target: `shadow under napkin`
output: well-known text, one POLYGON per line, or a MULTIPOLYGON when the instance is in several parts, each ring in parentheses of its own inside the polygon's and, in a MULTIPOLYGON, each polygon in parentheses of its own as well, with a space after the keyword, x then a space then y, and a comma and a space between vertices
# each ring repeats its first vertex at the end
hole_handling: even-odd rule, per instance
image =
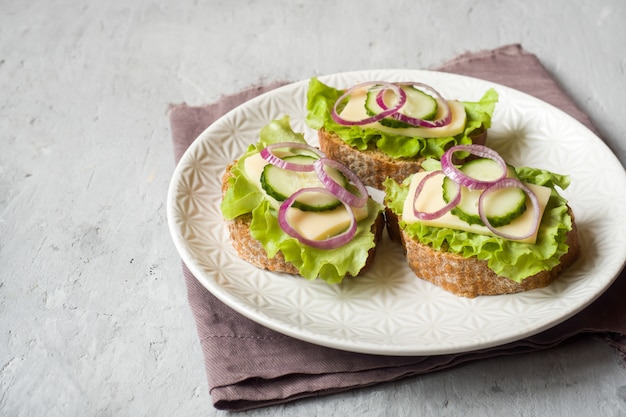
MULTIPOLYGON (((212 400, 215 408, 237 411, 286 402, 301 398, 329 394, 426 373, 484 358, 528 352, 550 348, 575 335, 586 333, 603 336, 626 355, 626 305, 623 301, 626 291, 626 273, 622 272, 610 289, 581 313, 561 324, 540 334, 509 344, 479 351, 458 354, 424 357, 402 357, 367 355, 330 349, 293 339, 259 325, 235 312, 218 300, 203 287, 183 265, 190 306, 194 315, 203 351, 212 400)), ((476 77, 505 85, 535 96, 563 110, 597 133, 590 120, 559 87, 534 55, 527 53, 518 45, 510 45, 498 49, 464 54, 444 64, 436 70, 476 77)), ((229 110, 258 95, 284 84, 278 82, 268 85, 254 87, 233 95, 224 97, 214 104, 198 107, 182 104, 170 106, 169 114, 176 161, 203 130, 229 110)))

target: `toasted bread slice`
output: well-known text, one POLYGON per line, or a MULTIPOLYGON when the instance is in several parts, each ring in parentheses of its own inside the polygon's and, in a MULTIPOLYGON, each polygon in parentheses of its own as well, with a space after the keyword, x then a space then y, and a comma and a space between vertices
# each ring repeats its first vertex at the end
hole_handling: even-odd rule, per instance
MULTIPOLYGON (((283 254, 279 251, 273 258, 269 258, 261 243, 250 234, 250 226, 252 219, 252 215, 248 213, 226 222, 232 244, 238 255, 241 259, 259 268, 271 271, 298 275, 299 271, 293 264, 285 260, 283 254)), ((366 263, 359 273, 365 272, 371 265, 374 260, 377 246, 382 237, 382 232, 385 226, 384 215, 382 211, 372 225, 371 230, 374 235, 375 246, 368 251, 368 257, 366 263)), ((222 195, 224 195, 229 186, 228 179, 231 175, 232 164, 226 169, 222 179, 222 195)))
MULTIPOLYGON (((394 159, 380 150, 371 147, 363 151, 352 147, 344 142, 339 136, 322 128, 318 132, 318 137, 320 148, 329 158, 342 162, 346 165, 367 185, 377 189, 383 189, 382 184, 388 176, 396 181, 400 182, 410 175, 423 169, 420 164, 424 161, 424 157, 394 159)), ((485 144, 488 130, 482 129, 471 136, 473 144, 485 144)))
POLYGON ((576 227, 571 209, 569 213, 572 218, 572 229, 568 232, 566 242, 570 250, 560 258, 560 263, 551 270, 540 272, 525 279, 520 283, 498 275, 489 268, 486 261, 475 258, 468 258, 450 252, 438 251, 412 238, 403 230, 399 226, 399 217, 388 208, 386 212, 388 234, 392 240, 401 243, 404 249, 408 265, 418 277, 434 284, 456 295, 471 298, 482 295, 495 295, 517 293, 547 286, 576 261, 580 251, 576 227))

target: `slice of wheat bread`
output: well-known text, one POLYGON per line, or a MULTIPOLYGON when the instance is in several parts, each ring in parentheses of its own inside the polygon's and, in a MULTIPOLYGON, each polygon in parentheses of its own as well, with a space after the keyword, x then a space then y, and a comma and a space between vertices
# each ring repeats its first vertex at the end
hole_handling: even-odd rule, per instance
POLYGON ((388 208, 386 214, 388 232, 391 240, 401 243, 404 249, 408 265, 418 277, 434 284, 455 295, 472 298, 482 295, 496 295, 516 293, 548 286, 565 270, 577 260, 580 250, 575 222, 570 208, 569 213, 572 217, 572 229, 568 232, 566 242, 570 250, 560 258, 560 264, 548 271, 543 271, 525 279, 520 283, 498 275, 487 267, 487 261, 479 260, 475 257, 467 258, 457 254, 443 251, 438 251, 412 238, 403 230, 399 226, 399 217, 388 208))
MULTIPOLYGON (((421 165, 425 158, 421 157, 395 159, 372 146, 365 150, 356 149, 347 144, 337 135, 322 128, 318 132, 318 139, 321 150, 330 158, 341 162, 349 167, 366 185, 378 189, 383 189, 382 184, 388 176, 396 181, 400 182, 410 175, 422 170, 421 165)), ((481 129, 471 136, 473 144, 486 144, 487 130, 481 129)))
MULTIPOLYGON (((297 268, 290 262, 286 261, 283 255, 279 250, 273 258, 269 258, 261 243, 250 234, 250 226, 252 219, 252 214, 248 213, 231 220, 226 220, 226 223, 232 245, 241 259, 259 268, 277 272, 281 272, 296 275, 300 274, 297 268)), ((381 212, 372 225, 371 230, 374 235, 375 246, 368 251, 368 257, 366 263, 359 273, 360 274, 366 271, 372 264, 374 260, 378 244, 382 237, 382 233, 385 226, 384 214, 381 210, 381 212)), ((228 178, 231 177, 231 169, 235 162, 228 166, 222 178, 222 195, 224 195, 229 186, 228 178)))

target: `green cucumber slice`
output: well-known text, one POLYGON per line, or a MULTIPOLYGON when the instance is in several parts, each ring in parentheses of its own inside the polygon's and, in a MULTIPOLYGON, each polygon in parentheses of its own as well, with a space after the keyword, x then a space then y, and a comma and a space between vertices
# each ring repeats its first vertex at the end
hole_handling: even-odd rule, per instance
MULTIPOLYGON (((310 172, 299 172, 283 169, 271 164, 269 164, 264 167, 260 180, 262 187, 268 195, 279 201, 284 201, 297 191, 303 188, 314 187, 323 187, 323 185, 314 171, 310 172)), ((294 202, 293 206, 304 211, 322 211, 331 210, 341 205, 341 201, 330 195, 318 193, 305 193, 294 202)), ((285 156, 284 160, 295 163, 310 164, 314 162, 317 158, 306 155, 285 156)), ((326 167, 328 174, 339 184, 343 186, 347 186, 348 182, 344 175, 340 172, 331 168, 326 167)))
MULTIPOLYGON (((438 103, 435 98, 413 86, 407 85, 401 87, 406 94, 406 102, 399 111, 408 116, 425 120, 431 120, 436 116, 438 103)), ((378 88, 374 87, 368 91, 365 103, 366 112, 369 116, 373 116, 384 111, 377 102, 377 97, 382 87, 378 88)), ((416 127, 390 117, 379 120, 382 125, 393 128, 397 128, 416 127)), ((391 103, 394 99, 392 90, 387 90, 385 94, 385 103, 391 103)))
MULTIPOLYGON (((502 167, 495 160, 487 158, 478 158, 466 162, 458 169, 468 176, 477 180, 486 181, 492 181, 496 180, 502 176, 502 167)), ((511 176, 516 177, 515 170, 509 167, 507 176, 511 176)))
MULTIPOLYGON (((484 206, 486 216, 492 226, 499 227, 509 224, 524 213, 526 209, 526 194, 520 188, 504 188, 493 192, 485 196, 484 206)), ((478 203, 482 190, 470 190, 463 186, 461 190, 461 201, 450 212, 469 224, 484 225, 478 213, 478 203)), ((494 160, 483 158, 466 162, 460 167, 461 171, 467 175, 480 180, 493 180, 499 178, 501 174, 501 168, 494 160)), ((442 185, 444 201, 450 202, 456 195, 459 185, 447 177, 445 177, 442 185)), ((507 177, 518 178, 514 167, 508 166, 507 177)))
POLYGON ((505 188, 491 192, 485 196, 483 203, 486 216, 493 227, 500 227, 508 224, 523 214, 526 210, 526 195, 524 191, 519 188, 505 188))

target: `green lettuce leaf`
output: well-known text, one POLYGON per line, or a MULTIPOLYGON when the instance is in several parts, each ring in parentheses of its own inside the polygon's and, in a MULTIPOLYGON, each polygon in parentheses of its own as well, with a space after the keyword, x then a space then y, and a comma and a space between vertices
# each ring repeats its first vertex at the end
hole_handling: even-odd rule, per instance
MULTIPOLYGON (((447 251, 467 257, 474 257, 487 261, 489 268, 498 274, 519 283, 526 278, 544 270, 549 270, 558 265, 560 257, 568 251, 568 246, 565 242, 567 233, 572 229, 572 220, 567 211, 567 200, 560 196, 554 186, 564 189, 569 185, 569 177, 533 168, 519 168, 515 170, 523 181, 552 188, 552 193, 541 221, 536 244, 522 243, 500 238, 451 229, 427 226, 420 222, 409 224, 401 220, 400 225, 411 237, 440 251, 447 251)), ((385 202, 394 213, 401 215, 408 192, 410 181, 410 177, 399 184, 390 178, 385 181, 385 202)))
POLYGON ((498 93, 493 89, 489 89, 478 102, 462 102, 466 110, 467 118, 466 127, 463 132, 453 137, 431 138, 427 139, 416 137, 409 137, 382 132, 373 128, 365 128, 357 126, 346 126, 336 123, 331 116, 332 109, 336 101, 344 92, 326 85, 316 78, 312 78, 309 83, 309 87, 307 95, 307 123, 310 128, 318 130, 322 128, 337 135, 349 145, 362 151, 370 147, 375 147, 393 158, 407 158, 419 156, 429 158, 440 158, 446 149, 455 145, 473 143, 469 137, 471 133, 478 129, 491 127, 491 117, 498 99, 498 93))
POLYGON ((224 196, 221 205, 221 210, 225 219, 233 219, 243 214, 252 213, 252 219, 250 230, 252 236, 260 242, 271 259, 280 251, 286 259, 296 267, 304 278, 311 280, 319 278, 331 284, 341 282, 346 275, 356 276, 366 263, 369 249, 374 246, 374 236, 370 230, 372 224, 382 209, 381 205, 370 199, 368 209, 369 217, 359 222, 356 235, 349 243, 339 248, 331 250, 316 249, 305 245, 283 232, 277 220, 277 211, 253 182, 246 176, 243 163, 247 157, 258 152, 271 143, 288 142, 305 142, 303 134, 293 132, 288 115, 273 121, 261 130, 258 143, 249 146, 246 153, 232 166, 229 187, 224 196))
POLYGON ((258 153, 267 146, 273 143, 289 142, 306 143, 303 134, 293 132, 290 123, 290 118, 286 116, 281 119, 272 121, 262 129, 259 134, 259 141, 255 144, 250 145, 244 155, 235 163, 231 169, 231 176, 228 181, 229 187, 221 203, 221 210, 225 219, 231 220, 241 215, 252 212, 265 198, 264 194, 260 192, 256 185, 245 175, 244 164, 245 159, 249 156, 258 153))

